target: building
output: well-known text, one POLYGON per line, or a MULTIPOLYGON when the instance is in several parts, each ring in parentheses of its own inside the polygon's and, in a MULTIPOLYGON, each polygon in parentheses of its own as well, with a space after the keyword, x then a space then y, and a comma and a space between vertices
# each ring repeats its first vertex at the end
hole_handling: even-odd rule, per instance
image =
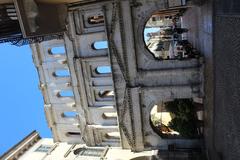
POLYGON ((156 133, 151 125, 151 110, 156 105, 178 99, 200 99, 204 98, 203 85, 203 63, 202 58, 196 57, 183 60, 176 59, 159 61, 150 53, 145 44, 142 33, 149 18, 154 13, 188 5, 179 0, 154 0, 150 2, 145 0, 105 1, 70 1, 66 4, 56 0, 54 4, 50 4, 51 1, 20 1, 14 0, 15 9, 21 32, 20 40, 27 40, 31 44, 33 59, 39 73, 40 83, 39 87, 44 97, 44 107, 48 124, 52 131, 54 142, 66 142, 70 144, 79 144, 83 143, 90 147, 103 147, 108 146, 119 147, 137 152, 157 149, 163 151, 175 151, 181 154, 187 154, 189 150, 197 150, 202 148, 202 138, 182 138, 177 137, 171 138, 163 138, 156 133))
POLYGON ((107 145, 118 146, 135 151, 140 151, 158 148, 161 149, 167 149, 169 144, 173 143, 177 147, 198 148, 202 145, 200 139, 163 139, 157 135, 152 129, 149 122, 150 111, 155 104, 166 101, 182 98, 200 98, 204 95, 202 88, 202 60, 198 58, 191 58, 183 61, 175 60, 158 61, 154 59, 145 47, 141 34, 146 20, 154 12, 163 9, 167 7, 163 1, 158 1, 151 3, 142 1, 140 6, 136 4, 131 7, 129 0, 113 3, 107 2, 89 3, 77 3, 68 5, 68 17, 67 32, 64 33, 64 39, 47 41, 32 45, 34 61, 38 69, 40 77, 40 87, 43 93, 45 100, 45 109, 47 118, 55 141, 74 143, 80 143, 83 141, 90 146, 103 146, 107 145), (63 48, 58 54, 52 51, 58 47, 63 48), (97 47, 97 43, 108 43, 100 48, 97 47), (68 117, 65 112, 73 112, 74 116, 68 117), (102 67, 109 68, 107 72, 101 72, 102 67), (65 75, 57 74, 64 71, 68 72, 65 75), (106 94, 114 91, 114 95, 106 94), (133 18, 135 23, 132 22, 133 18))
POLYGON ((150 124, 150 113, 153 106, 178 99, 189 98, 197 99, 204 104, 205 113, 204 140, 209 159, 240 159, 239 141, 239 82, 239 28, 240 0, 234 0, 144 0, 37 0, 26 0, 21 5, 21 0, 1 0, 0 15, 6 19, 0 21, 1 31, 0 38, 2 42, 11 42, 18 45, 29 43, 39 43, 32 46, 36 63, 39 70, 41 81, 40 87, 43 91, 46 103, 45 108, 49 124, 53 131, 54 141, 63 141, 79 143, 83 140, 89 145, 120 145, 124 148, 130 148, 134 151, 150 150, 156 148, 167 152, 189 148, 200 148, 202 139, 165 139, 156 134, 150 124), (183 7, 187 7, 187 12, 183 19, 183 26, 192 30, 188 33, 188 41, 204 55, 204 61, 198 57, 182 60, 156 60, 144 44, 143 31, 148 20, 153 14, 167 12, 171 14, 173 10, 183 7), (52 78, 48 81, 53 75, 48 73, 53 67, 61 61, 61 67, 69 68, 70 73, 67 78, 56 79, 52 78), (49 49, 57 45, 64 45, 67 59, 62 61, 63 55, 48 56, 49 49), (101 76, 95 73, 94 67, 101 65, 110 65, 111 71, 101 76), (77 112, 77 118, 66 119, 62 114, 64 110, 77 112), (74 96, 62 97, 57 93, 64 88, 72 90, 74 96), (108 41, 108 48, 99 48, 92 44, 98 41, 108 41), (98 94, 99 89, 109 90, 103 94, 98 94), (74 104, 69 106, 63 104, 68 101, 74 104), (202 6, 193 7, 194 2, 202 6), (109 107, 98 107, 107 103, 109 107), (42 6, 49 8, 43 12, 42 6), (68 81, 66 86, 59 84, 68 81), (69 134, 76 138, 68 138, 69 134), (96 117, 105 118, 101 121, 96 117), (43 57, 47 55, 44 59, 37 59, 43 57), (114 89, 114 95, 110 94, 114 89))
POLYGON ((57 142, 53 142, 53 139, 49 138, 41 138, 37 132, 33 131, 21 141, 0 157, 0 160, 87 160, 120 160, 133 159, 139 157, 144 157, 142 156, 150 157, 156 152, 152 151, 148 151, 139 153, 133 153, 129 150, 122 150, 121 148, 113 147, 115 148, 107 147, 90 147, 90 148, 83 144, 68 144, 63 142, 59 143, 57 142))

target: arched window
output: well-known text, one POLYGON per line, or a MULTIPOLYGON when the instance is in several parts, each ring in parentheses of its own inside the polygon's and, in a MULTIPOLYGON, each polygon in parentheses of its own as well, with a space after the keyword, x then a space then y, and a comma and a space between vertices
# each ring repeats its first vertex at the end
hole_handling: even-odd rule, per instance
POLYGON ((109 48, 108 47, 108 42, 106 41, 97 41, 92 44, 92 48, 95 50, 101 50, 109 48))
POLYGON ((63 113, 62 112, 62 117, 65 118, 76 118, 77 116, 77 112, 71 111, 67 111, 63 113))
POLYGON ((58 92, 57 96, 60 97, 73 97, 74 95, 72 90, 63 90, 59 92, 58 92))
POLYGON ((113 98, 114 94, 114 91, 112 90, 101 90, 103 91, 99 91, 99 97, 107 99, 105 98, 113 98))
POLYGON ((81 135, 80 132, 67 132, 66 135, 68 137, 74 137, 75 136, 79 137, 81 135))
POLYGON ((120 133, 118 132, 108 132, 110 133, 106 133, 105 136, 107 139, 120 139, 120 133))
POLYGON ((94 15, 96 16, 92 16, 88 17, 88 23, 90 24, 97 25, 95 24, 100 24, 104 23, 104 16, 102 15, 94 15))
POLYGON ((103 148, 86 148, 82 147, 84 148, 78 148, 73 151, 74 155, 86 156, 101 157, 103 154, 105 149, 103 148))
POLYGON ((103 119, 116 119, 117 117, 117 112, 106 112, 102 114, 103 119))
POLYGON ((55 55, 61 55, 65 54, 65 47, 63 46, 60 46, 56 47, 50 48, 48 52, 50 53, 48 54, 55 55))
POLYGON ((101 74, 110 74, 111 72, 111 67, 109 66, 99 66, 95 69, 96 73, 101 74))
POLYGON ((67 69, 63 69, 59 70, 57 70, 52 74, 56 77, 69 77, 70 75, 69 70, 67 69))
POLYGON ((53 146, 51 145, 41 145, 34 151, 37 152, 46 152, 46 153, 51 150, 53 146))

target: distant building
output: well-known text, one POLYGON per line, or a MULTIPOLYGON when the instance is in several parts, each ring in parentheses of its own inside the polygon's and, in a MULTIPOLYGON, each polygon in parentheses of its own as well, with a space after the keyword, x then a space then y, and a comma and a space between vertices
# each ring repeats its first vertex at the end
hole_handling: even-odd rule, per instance
POLYGON ((10 149, 0 157, 0 160, 123 160, 132 159, 143 156, 150 157, 156 152, 152 151, 148 151, 139 153, 133 153, 129 150, 122 150, 121 148, 113 147, 88 147, 83 144, 72 144, 53 142, 53 139, 49 138, 41 138, 37 132, 33 131, 21 141, 10 149))

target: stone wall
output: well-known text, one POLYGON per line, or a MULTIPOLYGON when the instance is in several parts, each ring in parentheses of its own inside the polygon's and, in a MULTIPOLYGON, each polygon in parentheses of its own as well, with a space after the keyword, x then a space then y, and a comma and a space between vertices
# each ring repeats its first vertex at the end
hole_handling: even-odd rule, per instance
POLYGON ((185 139, 163 139, 154 132, 150 125, 150 112, 154 104, 168 100, 172 100, 176 98, 191 98, 198 97, 202 98, 204 94, 202 84, 203 80, 202 71, 203 67, 202 58, 196 58, 181 60, 165 60, 161 61, 154 58, 145 45, 143 38, 143 31, 146 23, 153 12, 168 9, 167 1, 151 0, 153 1, 139 0, 131 2, 126 0, 113 2, 106 1, 87 5, 74 5, 69 8, 67 31, 64 36, 64 40, 57 40, 40 43, 32 46, 33 50, 35 63, 39 71, 41 86, 45 99, 45 107, 49 125, 52 129, 54 137, 56 141, 65 141, 71 143, 81 143, 83 139, 89 146, 100 145, 108 145, 117 146, 121 145, 124 148, 130 148, 134 151, 138 151, 154 149, 167 149, 168 144, 176 144, 177 147, 189 148, 199 147, 199 140, 185 139), (48 52, 56 45, 64 45, 66 54, 60 55, 54 55, 48 52), (64 68, 70 70, 70 75, 66 77, 58 77, 52 76, 55 70, 60 68, 64 68), (98 73, 96 68, 101 66, 111 66, 111 73, 98 73), (71 90, 74 96, 68 97, 59 97, 58 92, 62 90, 71 90), (68 110, 76 112, 78 116, 68 119, 61 114, 68 110), (96 42, 102 42, 107 41, 108 47, 98 49, 94 46, 96 42), (103 97, 99 96, 102 91, 114 91, 114 96, 103 97))

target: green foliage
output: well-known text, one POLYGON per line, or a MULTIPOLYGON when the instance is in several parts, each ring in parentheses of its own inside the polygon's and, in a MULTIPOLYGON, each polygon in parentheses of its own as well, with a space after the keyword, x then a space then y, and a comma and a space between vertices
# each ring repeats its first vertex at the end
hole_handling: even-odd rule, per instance
POLYGON ((173 119, 169 122, 168 126, 172 129, 180 133, 181 136, 188 138, 193 138, 197 136, 197 121, 196 113, 194 110, 193 100, 189 99, 175 99, 174 101, 168 102, 165 103, 165 106, 168 111, 175 115, 173 119))
POLYGON ((165 107, 169 112, 173 113, 177 116, 181 116, 182 115, 184 116, 185 114, 189 115, 187 114, 192 114, 194 112, 194 108, 193 101, 190 99, 175 99, 174 101, 166 102, 165 103, 165 107))
POLYGON ((179 118, 175 118, 170 122, 169 122, 168 126, 172 129, 180 133, 180 135, 186 138, 193 138, 197 136, 197 129, 196 122, 193 118, 193 120, 189 120, 187 121, 183 119, 179 118))

